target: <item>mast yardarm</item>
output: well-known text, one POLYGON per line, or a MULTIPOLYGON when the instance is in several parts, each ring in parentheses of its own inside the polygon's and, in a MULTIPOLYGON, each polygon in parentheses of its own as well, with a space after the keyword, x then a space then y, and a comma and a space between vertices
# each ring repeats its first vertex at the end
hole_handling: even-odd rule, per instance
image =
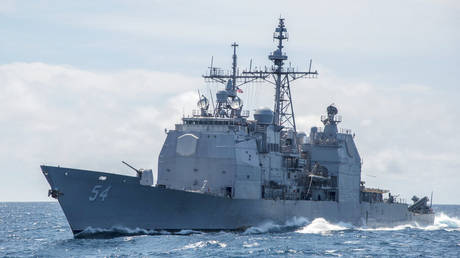
POLYGON ((283 52, 284 44, 284 40, 288 40, 288 33, 284 22, 284 18, 280 18, 279 23, 273 35, 273 39, 277 40, 277 48, 268 57, 274 64, 267 69, 263 70, 252 70, 251 68, 240 73, 237 68, 237 62, 236 47, 239 45, 235 43, 232 44, 233 50, 233 56, 232 69, 231 73, 226 73, 218 68, 212 67, 212 63, 208 74, 203 76, 205 79, 221 83, 227 85, 227 89, 231 98, 237 95, 240 86, 251 82, 263 80, 272 84, 275 86, 274 115, 273 124, 278 126, 282 129, 292 129, 296 134, 296 126, 290 87, 290 83, 295 80, 302 78, 316 78, 318 74, 316 70, 312 73, 311 68, 311 59, 308 71, 297 71, 291 66, 284 68, 285 62, 288 58, 285 52, 283 52))

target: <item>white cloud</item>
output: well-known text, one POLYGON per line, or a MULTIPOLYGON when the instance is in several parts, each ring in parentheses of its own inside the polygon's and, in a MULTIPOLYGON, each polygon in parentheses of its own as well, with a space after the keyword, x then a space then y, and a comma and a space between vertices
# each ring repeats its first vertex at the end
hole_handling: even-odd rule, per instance
POLYGON ((127 160, 138 166, 145 167, 156 167, 156 158, 165 134, 163 129, 172 126, 181 119, 183 106, 189 109, 196 101, 190 97, 201 84, 201 80, 174 74, 146 71, 125 71, 117 73, 96 73, 65 66, 50 65, 39 63, 16 63, 0 66, 0 138, 2 143, 0 147, 0 162, 4 165, 3 170, 9 172, 2 175, 0 195, 1 200, 44 199, 46 192, 35 193, 38 184, 45 188, 45 183, 39 171, 39 165, 44 163, 48 164, 127 173, 131 172, 122 165, 119 160, 127 160), (31 189, 18 195, 14 189, 31 189))

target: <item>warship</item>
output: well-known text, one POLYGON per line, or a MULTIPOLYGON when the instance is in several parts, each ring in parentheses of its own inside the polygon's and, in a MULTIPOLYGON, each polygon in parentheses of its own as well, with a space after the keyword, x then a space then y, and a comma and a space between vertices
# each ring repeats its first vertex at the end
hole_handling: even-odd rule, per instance
POLYGON ((241 230, 268 221, 283 223, 295 217, 303 217, 308 219, 323 218, 331 222, 345 222, 357 225, 376 226, 415 223, 423 225, 434 224, 434 213, 427 197, 419 198, 413 197, 414 204, 409 205, 399 200, 387 190, 366 187, 361 178, 362 161, 350 130, 339 130, 338 125, 342 120, 335 105, 327 106, 325 115, 320 118, 325 127, 311 127, 309 134, 297 131, 290 87, 293 81, 303 78, 316 78, 319 72, 311 70, 311 59, 307 71, 299 71, 285 64, 289 58, 283 50, 288 34, 284 19, 280 18, 273 36, 277 48, 267 56, 272 63, 270 67, 259 68, 242 70, 237 67, 237 44, 233 43, 232 69, 227 72, 211 65, 204 76, 205 81, 223 84, 222 90, 216 92, 215 97, 199 93, 198 109, 170 130, 165 130, 166 138, 158 158, 158 167, 156 184, 151 169, 137 169, 125 162, 137 174, 132 176, 62 167, 42 165, 41 170, 51 187, 48 195, 58 200, 73 233, 77 234, 89 228, 98 229, 110 229, 119 228, 176 231, 187 229, 204 231, 225 230, 241 230), (251 120, 239 96, 242 92, 241 86, 255 81, 266 82, 274 87, 274 107, 256 109, 251 120))

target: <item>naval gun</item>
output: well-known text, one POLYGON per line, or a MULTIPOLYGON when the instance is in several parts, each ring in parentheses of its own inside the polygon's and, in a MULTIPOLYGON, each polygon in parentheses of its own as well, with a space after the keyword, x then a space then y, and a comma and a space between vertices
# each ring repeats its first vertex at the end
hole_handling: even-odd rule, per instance
POLYGON ((140 184, 143 185, 145 185, 152 186, 154 181, 153 178, 153 171, 150 169, 141 169, 143 168, 137 169, 126 162, 124 161, 121 162, 133 170, 136 171, 137 176, 140 180, 140 184))

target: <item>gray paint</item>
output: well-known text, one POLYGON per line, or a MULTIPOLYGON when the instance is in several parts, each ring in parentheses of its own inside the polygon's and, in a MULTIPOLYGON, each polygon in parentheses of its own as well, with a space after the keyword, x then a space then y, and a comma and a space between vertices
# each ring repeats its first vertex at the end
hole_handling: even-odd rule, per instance
POLYGON ((240 74, 236 68, 236 42, 233 46, 233 61, 231 75, 210 66, 210 74, 203 77, 226 85, 225 90, 216 92, 217 105, 209 109, 209 103, 204 95, 199 96, 198 107, 201 112, 193 112, 193 117, 183 118, 181 123, 169 130, 158 159, 158 178, 156 186, 151 186, 151 178, 139 171, 140 177, 131 177, 99 172, 44 166, 42 170, 51 186, 51 195, 58 199, 73 231, 81 231, 88 227, 99 228, 122 227, 152 229, 200 229, 204 230, 245 228, 269 219, 281 223, 295 216, 311 218, 323 217, 333 222, 341 221, 356 224, 381 224, 404 223, 416 220, 428 223, 433 223, 434 214, 416 215, 408 210, 406 204, 386 202, 368 203, 361 201, 361 159, 353 138, 349 131, 339 133, 337 124, 342 121, 334 104, 327 107, 327 115, 320 117, 325 129, 313 127, 308 137, 304 134, 297 134, 290 90, 290 82, 300 78, 316 76, 318 72, 297 72, 283 66, 287 58, 283 51, 283 40, 287 39, 284 19, 280 19, 274 38, 278 40, 277 50, 268 57, 275 65, 264 71, 247 71, 240 74), (266 109, 256 110, 254 120, 249 120, 238 95, 240 85, 257 79, 269 81, 273 77, 275 87, 275 112, 266 109))
MULTIPOLYGON (((365 213, 368 212, 368 225, 384 225, 405 223, 416 220, 411 213, 407 211, 407 205, 382 203, 370 204, 362 204, 355 207, 337 202, 319 201, 271 200, 232 199, 205 194, 139 185, 139 178, 100 172, 47 166, 41 167, 52 189, 58 190, 62 193, 58 199, 73 232, 79 232, 88 228, 110 229, 116 227, 126 228, 159 229, 173 230, 188 229, 214 230, 223 229, 243 229, 269 220, 279 223, 283 223, 294 217, 304 217, 312 220, 318 217, 322 217, 332 222, 346 221, 359 225, 365 224, 365 213), (110 188, 105 198, 97 197, 93 202, 89 199, 94 195, 92 191, 96 185, 101 185, 101 189, 110 188), (100 181, 100 176, 105 176, 106 180, 100 181)), ((420 223, 424 220, 417 218, 420 223)))

